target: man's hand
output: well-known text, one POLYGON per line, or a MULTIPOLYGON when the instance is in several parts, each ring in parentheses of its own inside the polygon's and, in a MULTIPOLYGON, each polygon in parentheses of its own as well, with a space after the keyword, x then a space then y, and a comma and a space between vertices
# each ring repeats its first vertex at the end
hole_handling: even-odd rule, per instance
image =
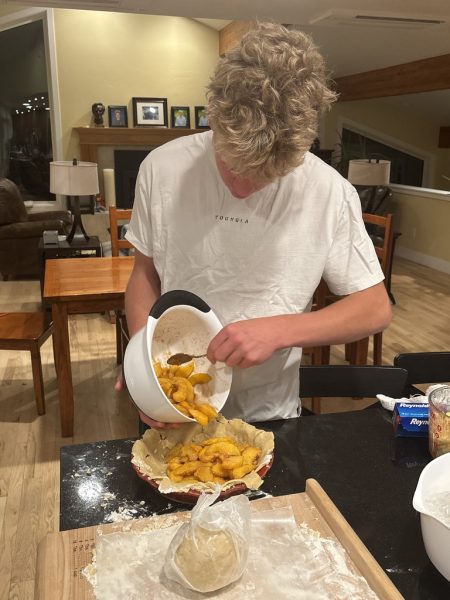
MULTIPOLYGON (((147 416, 143 412, 139 411, 139 414, 141 421, 154 428, 168 429, 177 428, 182 424, 176 423, 164 423, 156 421, 147 416)), ((122 371, 121 371, 116 380, 114 388, 115 392, 120 392, 126 389, 125 383, 122 371)))
POLYGON ((207 357, 214 365, 217 361, 224 362, 227 366, 245 368, 260 364, 270 358, 275 351, 279 349, 279 331, 277 326, 276 317, 266 317, 234 322, 224 327, 213 339, 208 346, 207 357))
POLYGON ((122 369, 117 377, 114 387, 115 392, 120 392, 126 389, 122 369))
POLYGON ((143 413, 144 412, 139 411, 139 414, 141 421, 153 428, 164 429, 174 429, 178 428, 183 424, 179 423, 165 423, 156 421, 152 419, 143 413))

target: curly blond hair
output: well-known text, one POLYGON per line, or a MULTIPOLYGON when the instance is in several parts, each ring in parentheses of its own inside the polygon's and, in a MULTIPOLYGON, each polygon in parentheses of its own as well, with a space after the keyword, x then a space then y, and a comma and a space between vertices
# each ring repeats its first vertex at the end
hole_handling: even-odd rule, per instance
POLYGON ((317 136, 319 117, 337 97, 328 87, 324 61, 310 37, 300 31, 294 31, 276 23, 257 23, 255 28, 246 33, 238 45, 219 60, 207 89, 208 106, 207 113, 214 135, 215 149, 232 172, 250 177, 270 180, 283 176, 302 163, 305 154, 317 136))

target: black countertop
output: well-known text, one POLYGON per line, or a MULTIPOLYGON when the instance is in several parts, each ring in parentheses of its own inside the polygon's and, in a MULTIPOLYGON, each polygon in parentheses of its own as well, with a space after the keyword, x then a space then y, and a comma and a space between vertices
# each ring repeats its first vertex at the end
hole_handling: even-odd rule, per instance
MULTIPOLYGON (((378 408, 354 412, 315 416, 257 424, 261 428, 273 431, 275 436, 275 461, 260 490, 249 497, 260 497, 269 494, 276 496, 305 491, 305 480, 310 477, 317 480, 407 600, 447 600, 450 596, 450 585, 431 564, 423 546, 419 516, 412 507, 412 499, 421 470, 431 460, 425 438, 394 438, 389 413, 378 408)), ((61 452, 61 505, 60 530, 66 530, 111 522, 120 511, 131 517, 148 516, 186 510, 188 506, 165 499, 137 476, 129 463, 134 438, 62 447, 61 452)))

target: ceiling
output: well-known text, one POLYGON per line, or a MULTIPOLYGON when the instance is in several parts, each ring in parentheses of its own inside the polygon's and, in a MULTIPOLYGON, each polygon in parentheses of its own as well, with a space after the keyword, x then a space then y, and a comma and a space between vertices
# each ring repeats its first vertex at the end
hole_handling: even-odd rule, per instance
POLYGON ((213 21, 208 24, 220 30, 220 21, 241 20, 257 18, 270 19, 295 26, 311 33, 325 55, 333 77, 337 77, 433 56, 450 53, 450 0, 378 0, 374 3, 363 0, 266 0, 126 0, 19 0, 0 0, 0 4, 36 5, 99 10, 107 10, 171 16, 181 16, 213 21), (443 23, 427 24, 373 20, 369 22, 352 18, 356 15, 365 16, 435 20, 443 23))
MULTIPOLYGON (((182 16, 196 19, 218 30, 233 20, 270 19, 287 24, 311 34, 325 57, 331 76, 335 78, 421 59, 450 53, 450 0, 377 0, 376 4, 363 0, 261 0, 124 0, 17 0, 18 5, 24 5, 101 10, 172 16, 182 16)), ((450 124, 450 92, 428 92, 426 98, 432 102, 432 115, 443 124, 450 124)), ((390 102, 406 103, 410 106, 423 107, 424 93, 406 97, 390 98, 390 102)), ((16 0, 0 0, 0 4, 14 6, 16 0)))

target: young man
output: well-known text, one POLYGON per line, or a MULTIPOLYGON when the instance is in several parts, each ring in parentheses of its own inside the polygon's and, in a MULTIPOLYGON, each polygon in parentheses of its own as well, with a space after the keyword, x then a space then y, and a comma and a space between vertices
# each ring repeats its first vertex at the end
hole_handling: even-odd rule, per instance
MULTIPOLYGON (((225 327, 208 345, 208 358, 234 367, 232 391, 223 412, 227 416, 256 421, 295 417, 299 414, 298 377, 302 347, 353 341, 385 328, 392 317, 379 262, 363 224, 359 197, 353 187, 332 168, 307 151, 316 137, 319 117, 335 98, 326 85, 324 61, 307 35, 273 24, 261 24, 244 36, 239 46, 220 59, 208 88, 208 116, 212 131, 180 138, 152 151, 140 167, 133 213, 127 237, 136 249, 135 265, 126 293, 126 313, 131 336, 145 324, 151 307, 160 294, 172 289, 188 289, 203 298, 223 321, 225 327), (322 275, 333 293, 347 297, 324 309, 309 313, 312 297, 322 275)), ((162 425, 144 418, 152 426, 162 425)))

